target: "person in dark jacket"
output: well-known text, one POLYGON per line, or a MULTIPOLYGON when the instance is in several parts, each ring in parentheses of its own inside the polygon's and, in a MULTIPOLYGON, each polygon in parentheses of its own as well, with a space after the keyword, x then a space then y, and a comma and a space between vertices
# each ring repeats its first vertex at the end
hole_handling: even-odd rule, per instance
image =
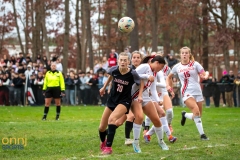
POLYGON ((98 97, 99 93, 98 82, 98 78, 96 74, 93 74, 91 79, 89 80, 88 85, 92 86, 91 87, 91 94, 92 104, 94 105, 98 105, 98 97))
POLYGON ((224 108, 226 105, 225 91, 224 76, 227 75, 227 71, 225 69, 222 73, 222 77, 223 76, 219 81, 220 84, 218 84, 219 90, 221 94, 219 95, 222 95, 223 105, 224 108))
POLYGON ((238 73, 234 81, 234 87, 236 91, 236 98, 237 106, 236 104, 237 107, 240 106, 240 71, 238 71, 238 73))
POLYGON ((220 96, 221 92, 220 92, 217 79, 213 77, 212 80, 211 86, 212 94, 213 99, 215 107, 219 107, 220 103, 220 96))
POLYGON ((21 95, 23 94, 21 88, 22 90, 22 88, 25 83, 23 79, 19 77, 19 74, 17 73, 15 73, 15 75, 12 81, 12 84, 10 85, 14 86, 14 100, 15 104, 19 105, 17 106, 22 106, 21 99, 21 95))
POLYGON ((210 106, 210 98, 212 95, 212 90, 211 85, 212 81, 212 77, 210 77, 207 79, 202 81, 203 87, 203 92, 202 90, 203 94, 203 95, 205 99, 206 107, 209 108, 210 106))
POLYGON ((233 105, 233 81, 234 81, 228 74, 224 76, 223 79, 224 82, 223 82, 225 86, 225 93, 227 105, 228 107, 232 107, 233 105))

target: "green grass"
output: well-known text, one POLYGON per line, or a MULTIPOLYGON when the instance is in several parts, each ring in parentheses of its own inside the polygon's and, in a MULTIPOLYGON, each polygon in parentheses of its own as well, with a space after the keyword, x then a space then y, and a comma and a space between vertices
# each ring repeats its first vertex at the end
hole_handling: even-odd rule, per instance
MULTIPOLYGON (((152 140, 150 144, 145 144, 142 138, 140 145, 142 150, 141 154, 134 153, 132 147, 124 145, 124 126, 119 127, 115 136, 113 147, 113 154, 108 156, 103 156, 100 154, 99 145, 98 126, 104 107, 77 107, 62 107, 62 111, 60 121, 55 121, 55 107, 51 107, 47 121, 42 121, 43 107, 0 107, 0 133, 1 143, 7 143, 6 139, 15 138, 25 138, 27 142, 23 150, 4 150, 0 147, 0 160, 7 159, 38 160, 59 159, 57 160, 93 159, 126 159, 130 160, 135 159, 154 159, 158 160, 163 159, 181 160, 185 159, 194 160, 204 160, 213 159, 218 160, 227 159, 231 160, 240 159, 240 142, 239 138, 240 130, 239 124, 240 108, 210 108, 204 109, 202 119, 205 132, 211 141, 201 141, 195 125, 193 121, 187 120, 184 127, 180 126, 181 111, 184 109, 180 107, 174 107, 174 116, 173 125, 174 131, 173 135, 178 137, 178 141, 174 144, 170 144, 165 137, 165 141, 171 150, 163 152, 158 146, 156 136, 152 136, 152 140), (5 141, 1 141, 5 138, 5 141)), ((186 112, 190 110, 185 108, 186 112)))

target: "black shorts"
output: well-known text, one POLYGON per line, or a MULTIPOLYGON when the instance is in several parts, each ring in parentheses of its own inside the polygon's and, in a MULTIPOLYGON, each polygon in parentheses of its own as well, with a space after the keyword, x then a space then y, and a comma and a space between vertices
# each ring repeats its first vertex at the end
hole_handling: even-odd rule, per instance
POLYGON ((129 110, 131 106, 131 101, 121 101, 117 103, 117 104, 112 101, 111 101, 110 97, 107 102, 107 106, 110 110, 114 111, 118 104, 122 104, 123 105, 127 108, 127 112, 124 114, 128 114, 129 112, 129 110))
POLYGON ((45 98, 52 98, 56 99, 57 98, 61 98, 61 91, 60 87, 48 87, 45 92, 45 98))

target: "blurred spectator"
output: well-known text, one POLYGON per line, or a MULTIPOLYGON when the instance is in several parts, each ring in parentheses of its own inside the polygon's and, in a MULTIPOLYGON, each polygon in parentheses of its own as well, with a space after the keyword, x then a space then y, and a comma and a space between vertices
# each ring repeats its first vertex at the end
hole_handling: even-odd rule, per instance
POLYGON ((78 96, 78 103, 81 104, 81 101, 83 105, 86 106, 86 98, 85 97, 89 95, 86 95, 86 87, 87 83, 86 85, 87 79, 85 77, 85 72, 81 72, 79 76, 79 80, 80 90, 80 96, 78 96))
POLYGON ((18 106, 22 106, 21 97, 22 93, 23 95, 22 90, 22 88, 24 84, 25 84, 23 79, 21 78, 20 77, 18 73, 16 73, 15 72, 14 77, 12 81, 12 85, 14 88, 14 104, 17 104, 18 106))
POLYGON ((36 95, 34 95, 36 100, 36 104, 40 106, 43 105, 44 105, 44 97, 42 91, 44 79, 43 78, 43 74, 42 72, 38 72, 38 74, 34 81, 34 85, 38 87, 36 87, 37 89, 36 95))
POLYGON ((237 101, 237 106, 239 106, 240 104, 240 72, 239 70, 236 79, 235 77, 234 83, 234 87, 236 91, 238 94, 237 93, 238 97, 236 97, 237 101))
POLYGON ((106 72, 108 68, 108 63, 107 58, 105 55, 102 59, 102 67, 106 72))
POLYGON ((233 105, 233 84, 234 80, 230 78, 230 77, 229 75, 225 75, 223 78, 224 83, 223 81, 224 85, 225 83, 225 88, 226 100, 228 107, 232 107, 233 105))
POLYGON ((91 102, 90 104, 94 105, 98 105, 98 94, 99 96, 98 81, 97 74, 93 74, 91 79, 88 81, 88 85, 92 86, 91 87, 91 95, 90 93, 91 97, 91 102))
MULTIPOLYGON (((218 83, 217 79, 213 77, 212 80, 211 87, 212 95, 215 107, 219 107, 220 103, 220 97, 221 93, 219 89, 220 88, 217 83, 218 83)), ((222 84, 221 87, 223 87, 222 84)))
POLYGON ((9 106, 9 91, 8 86, 10 82, 9 78, 7 78, 6 74, 1 74, 0 83, 0 105, 3 106, 1 105, 9 106))
MULTIPOLYGON (((104 76, 103 72, 99 72, 98 79, 98 90, 99 90, 103 87, 104 83, 103 82, 104 76)), ((104 106, 104 102, 103 104, 104 101, 104 97, 102 95, 101 97, 98 91, 98 94, 101 100, 101 106, 104 106)))
POLYGON ((97 70, 97 74, 98 76, 100 72, 101 73, 103 74, 107 71, 102 67, 102 63, 99 63, 99 69, 97 70))
POLYGON ((128 54, 130 61, 131 59, 131 54, 129 48, 128 47, 124 49, 124 52, 128 54))
POLYGON ((114 56, 114 58, 118 59, 118 53, 114 50, 116 49, 111 49, 111 52, 110 53, 108 58, 112 58, 111 57, 110 55, 113 54, 114 56))
POLYGON ((63 72, 63 67, 61 61, 61 59, 59 58, 57 58, 56 63, 57 63, 56 66, 56 70, 57 70, 61 72, 63 72))
POLYGON ((85 80, 85 96, 86 94, 85 99, 86 104, 90 104, 91 98, 93 98, 88 95, 91 95, 91 86, 89 84, 89 80, 91 79, 90 72, 87 72, 84 78, 85 80))
POLYGON ((99 69, 99 65, 100 65, 98 60, 95 60, 94 62, 94 66, 93 70, 94 74, 96 74, 98 69, 99 69))
POLYGON ((221 82, 221 84, 217 86, 219 86, 219 90, 222 96, 223 103, 223 107, 227 106, 226 105, 225 90, 224 80, 224 76, 227 75, 227 71, 225 69, 222 73, 222 77, 219 81, 220 84, 221 82))
POLYGON ((26 61, 24 57, 23 58, 23 53, 21 51, 19 54, 18 62, 19 64, 26 63, 26 61))
MULTIPOLYGON (((236 108, 237 104, 236 93, 236 87, 233 87, 233 99, 234 105, 236 108)), ((235 78, 234 74, 232 70, 229 71, 229 76, 231 80, 233 80, 234 83, 235 78)))
POLYGON ((202 90, 203 94, 203 95, 205 99, 206 107, 209 108, 210 106, 210 98, 212 95, 212 90, 211 85, 212 81, 212 77, 210 76, 209 78, 202 81, 203 87, 203 92, 202 90))
POLYGON ((108 58, 108 66, 109 68, 117 65, 117 57, 116 59, 113 53, 110 53, 110 58, 108 58))
POLYGON ((179 105, 180 103, 179 104, 180 96, 180 83, 176 77, 174 77, 173 80, 173 90, 175 95, 173 99, 172 100, 172 104, 175 106, 179 105))
POLYGON ((167 57, 168 66, 171 68, 176 64, 178 63, 178 60, 174 58, 174 55, 173 54, 169 54, 168 59, 167 57))

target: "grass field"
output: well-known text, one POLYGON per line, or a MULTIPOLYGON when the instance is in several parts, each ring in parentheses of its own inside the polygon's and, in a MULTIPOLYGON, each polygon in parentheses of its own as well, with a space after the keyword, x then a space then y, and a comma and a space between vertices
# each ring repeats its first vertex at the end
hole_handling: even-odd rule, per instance
MULTIPOLYGON (((240 159, 240 108, 208 108, 204 109, 202 119, 205 132, 210 139, 209 141, 201 141, 195 125, 193 121, 187 120, 184 127, 180 126, 180 114, 183 109, 182 107, 174 107, 174 119, 173 121, 174 135, 178 137, 178 141, 174 144, 170 144, 165 137, 165 141, 171 150, 163 152, 158 146, 156 136, 153 136, 150 144, 145 144, 142 138, 140 145, 142 150, 142 154, 137 154, 133 152, 132 146, 124 146, 124 126, 119 127, 116 134, 113 145, 113 155, 102 156, 99 147, 98 127, 102 112, 105 107, 62 107, 62 111, 60 121, 55 121, 55 107, 51 107, 49 113, 47 122, 41 120, 44 107, 0 107, 0 135, 2 148, 0 150, 0 160, 6 159, 39 160, 73 160, 78 159, 82 160, 87 159, 126 159, 130 160, 135 159, 154 159, 158 160, 162 159, 183 160, 187 159, 194 160, 206 160, 213 159, 220 160, 225 159, 234 160, 240 159), (25 147, 21 150, 13 149, 4 149, 2 144, 10 143, 10 138, 14 143, 14 138, 23 138, 25 147)), ((189 110, 184 108, 187 112, 189 110)))

